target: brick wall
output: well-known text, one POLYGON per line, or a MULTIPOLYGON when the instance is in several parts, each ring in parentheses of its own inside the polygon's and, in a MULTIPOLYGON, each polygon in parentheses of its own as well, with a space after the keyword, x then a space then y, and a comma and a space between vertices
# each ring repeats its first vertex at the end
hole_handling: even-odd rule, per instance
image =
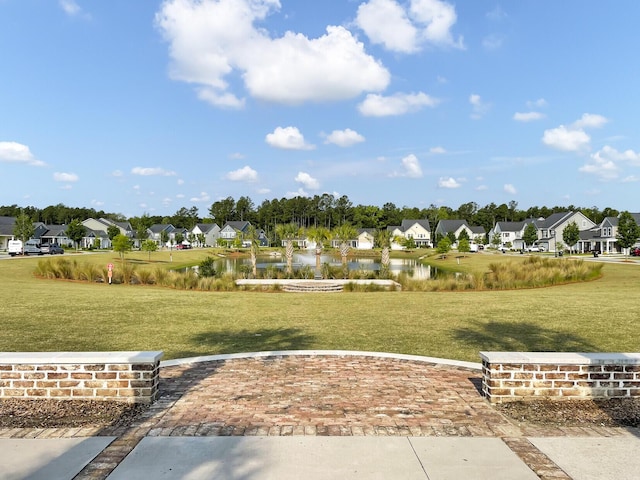
POLYGON ((67 399, 120 401, 134 403, 152 403, 158 396, 159 368, 162 352, 66 352, 8 353, 3 351, 0 355, 0 398, 67 399))
POLYGON ((481 352, 483 378, 482 387, 483 395, 492 403, 498 403, 542 399, 559 400, 640 397, 640 353, 584 353, 520 352, 481 352))

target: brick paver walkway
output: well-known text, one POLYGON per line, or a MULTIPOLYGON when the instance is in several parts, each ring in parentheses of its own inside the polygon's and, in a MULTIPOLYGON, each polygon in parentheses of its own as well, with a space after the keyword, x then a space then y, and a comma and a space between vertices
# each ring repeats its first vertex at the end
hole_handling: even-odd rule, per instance
POLYGON ((161 368, 161 397, 136 424, 129 428, 109 429, 0 429, 0 436, 23 438, 101 435, 118 436, 116 440, 88 465, 76 478, 96 480, 105 478, 144 436, 294 435, 461 436, 499 437, 543 479, 570 478, 524 437, 531 436, 613 436, 626 434, 624 429, 589 427, 560 428, 520 426, 504 417, 489 405, 479 393, 481 378, 480 371, 460 367, 381 357, 321 355, 295 355, 213 361, 161 368))

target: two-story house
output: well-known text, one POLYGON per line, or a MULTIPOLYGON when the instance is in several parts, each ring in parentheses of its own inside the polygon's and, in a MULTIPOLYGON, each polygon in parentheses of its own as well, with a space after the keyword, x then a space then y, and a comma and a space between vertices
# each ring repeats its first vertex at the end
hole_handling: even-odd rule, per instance
POLYGON ((217 245, 217 240, 219 237, 221 229, 217 223, 200 223, 195 225, 191 231, 194 241, 199 247, 206 246, 213 246, 217 245))
POLYGON ((486 234, 484 227, 480 226, 471 226, 464 220, 452 219, 454 220, 440 220, 437 225, 434 234, 436 238, 447 237, 451 231, 457 240, 462 232, 465 230, 470 241, 475 242, 482 243, 486 234))

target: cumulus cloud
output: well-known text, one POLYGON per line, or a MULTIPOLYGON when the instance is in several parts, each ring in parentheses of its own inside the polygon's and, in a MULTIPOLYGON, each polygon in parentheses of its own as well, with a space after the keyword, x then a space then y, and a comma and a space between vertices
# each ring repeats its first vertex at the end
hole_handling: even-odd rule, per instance
POLYGON ((529 112, 516 112, 513 117, 514 121, 527 122, 543 119, 547 116, 543 113, 535 111, 531 111, 529 112))
POLYGON ((361 135, 355 131, 348 128, 344 130, 334 130, 326 137, 325 144, 334 144, 341 147, 348 147, 365 141, 365 137, 361 135))
POLYGON ((411 178, 422 178, 423 174, 420 163, 418 159, 414 154, 410 154, 402 159, 402 165, 404 168, 404 175, 411 178))
POLYGON ((628 150, 621 152, 614 148, 609 146, 605 146, 600 150, 592 154, 588 163, 579 168, 581 172, 595 175, 604 181, 614 180, 618 178, 625 163, 632 166, 640 166, 640 153, 636 152, 632 150, 628 150))
POLYGON ((291 150, 312 150, 316 146, 306 143, 304 137, 301 133, 298 128, 289 126, 290 127, 277 127, 273 133, 267 134, 265 140, 271 146, 277 148, 291 150))
POLYGON ((208 193, 206 192, 202 192, 197 196, 189 198, 191 202, 195 203, 199 203, 206 202, 210 201, 210 197, 208 193))
POLYGON ((573 123, 573 127, 577 129, 586 128, 599 128, 608 122, 608 119, 603 116, 597 114, 593 114, 585 113, 580 119, 573 123))
POLYGON ((487 113, 491 107, 490 103, 485 103, 482 99, 480 95, 476 94, 471 94, 469 97, 469 102, 472 106, 473 110, 471 116, 472 119, 479 119, 483 117, 487 113))
POLYGON ((175 176, 176 172, 164 169, 160 167, 134 167, 131 171, 132 174, 142 176, 175 176))
POLYGON ((440 101, 422 92, 415 94, 398 93, 391 96, 385 96, 377 94, 368 94, 364 101, 358 105, 359 112, 365 116, 373 116, 378 117, 400 115, 420 110, 425 107, 435 107, 440 101))
POLYGON ((295 191, 290 191, 286 192, 285 196, 286 198, 303 197, 308 197, 310 196, 308 192, 306 192, 302 187, 295 191))
POLYGON ((591 137, 585 132, 584 128, 600 128, 609 121, 601 115, 585 113, 581 118, 569 126, 561 125, 557 128, 546 130, 543 135, 542 141, 548 146, 559 150, 568 151, 581 151, 589 149, 591 137))
POLYGON ((451 31, 458 18, 454 6, 447 2, 439 0, 411 0, 406 7, 395 0, 370 0, 359 6, 356 19, 356 25, 363 30, 372 43, 382 45, 388 50, 404 53, 412 53, 420 50, 423 45, 444 46, 464 49, 463 37, 454 38, 451 31))
POLYGON ((305 172, 299 172, 295 178, 295 181, 302 184, 305 187, 312 190, 316 190, 320 188, 320 184, 318 180, 314 178, 309 174, 305 172))
POLYGON ((503 189, 506 193, 514 195, 517 193, 517 189, 511 184, 505 184, 503 188, 503 189))
POLYGON ((453 189, 458 188, 462 185, 452 177, 445 178, 447 177, 441 177, 438 182, 438 187, 442 188, 453 189))
POLYGON ((380 62, 365 52, 364 46, 343 26, 327 26, 325 35, 310 39, 303 34, 289 31, 278 37, 273 37, 264 29, 255 26, 280 9, 280 0, 169 0, 164 2, 156 17, 156 25, 168 43, 171 60, 170 78, 195 85, 200 98, 215 106, 241 108, 245 100, 228 84, 227 77, 233 75, 243 79, 245 92, 258 99, 287 104, 341 100, 353 98, 365 92, 383 91, 390 83, 390 74, 380 62))
POLYGON ((8 142, 0 142, 0 163, 4 162, 9 163, 20 163, 35 166, 44 166, 45 163, 35 158, 28 146, 15 142, 8 142))
POLYGON ((74 173, 54 172, 53 177, 54 181, 59 182, 77 182, 79 179, 78 175, 74 173))
POLYGON ((249 166, 245 166, 241 168, 227 173, 225 177, 227 179, 233 181, 254 182, 258 181, 258 176, 257 171, 253 169, 249 166))

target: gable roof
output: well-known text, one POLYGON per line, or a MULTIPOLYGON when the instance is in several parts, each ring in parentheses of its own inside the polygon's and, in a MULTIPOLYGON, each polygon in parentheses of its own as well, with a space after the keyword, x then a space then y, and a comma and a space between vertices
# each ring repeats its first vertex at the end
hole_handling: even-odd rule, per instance
POLYGON ((232 228, 233 230, 237 230, 243 232, 245 232, 248 227, 250 226, 250 222, 248 221, 230 221, 226 222, 223 228, 224 229, 228 227, 232 228))
POLYGON ((464 226, 470 228, 465 220, 441 220, 438 222, 438 226, 441 231, 446 233, 453 232, 457 231, 460 227, 464 226))
POLYGON ((419 225, 427 231, 430 232, 430 227, 429 220, 427 219, 403 219, 402 222, 401 227, 402 231, 406 231, 412 227, 413 225, 417 224, 419 225))
POLYGON ((542 229, 549 229, 554 227, 562 223, 572 216, 576 212, 567 211, 565 212, 558 212, 551 215, 545 219, 539 219, 534 222, 537 228, 542 229))
POLYGON ((208 234, 211 230, 215 230, 216 226, 218 228, 220 227, 215 223, 199 223, 193 228, 197 227, 203 234, 208 234))

